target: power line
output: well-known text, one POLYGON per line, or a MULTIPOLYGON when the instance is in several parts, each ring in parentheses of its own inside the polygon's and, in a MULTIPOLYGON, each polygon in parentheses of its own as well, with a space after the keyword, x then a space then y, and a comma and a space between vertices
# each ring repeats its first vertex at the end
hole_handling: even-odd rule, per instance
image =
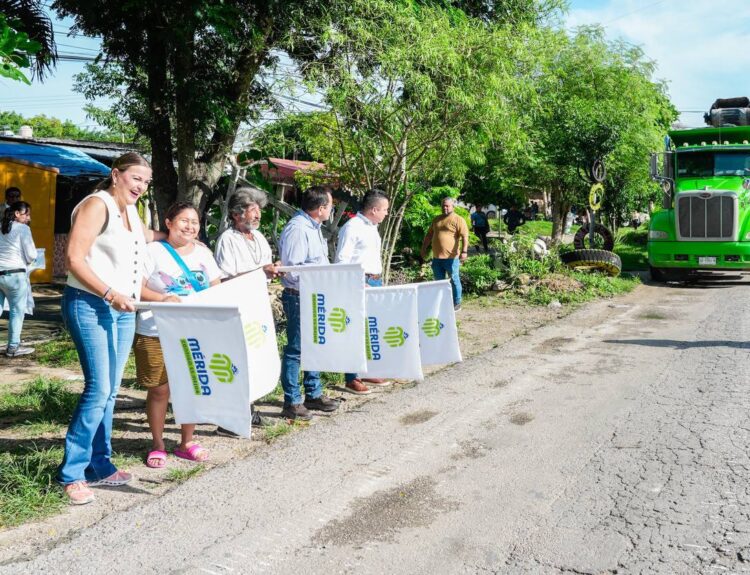
POLYGON ((82 46, 75 45, 62 43, 60 42, 56 42, 57 47, 58 46, 62 46, 68 48, 72 48, 80 50, 88 51, 98 53, 100 52, 100 50, 91 48, 87 48, 82 46))

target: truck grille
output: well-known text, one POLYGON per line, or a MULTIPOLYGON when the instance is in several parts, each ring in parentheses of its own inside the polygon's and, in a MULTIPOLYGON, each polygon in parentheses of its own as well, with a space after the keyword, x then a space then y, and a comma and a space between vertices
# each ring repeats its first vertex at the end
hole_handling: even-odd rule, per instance
POLYGON ((676 206, 678 227, 678 240, 696 240, 732 241, 736 240, 737 216, 737 196, 734 192, 700 191, 679 193, 676 206))

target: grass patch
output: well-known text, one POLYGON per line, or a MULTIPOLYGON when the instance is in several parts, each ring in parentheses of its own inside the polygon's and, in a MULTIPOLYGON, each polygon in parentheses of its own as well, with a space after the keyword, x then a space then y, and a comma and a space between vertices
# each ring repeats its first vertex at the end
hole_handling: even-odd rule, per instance
POLYGON ((288 423, 284 420, 274 424, 263 426, 264 438, 269 443, 293 431, 293 429, 298 425, 295 423, 288 423))
POLYGON ((62 424, 67 425, 78 402, 79 394, 69 390, 67 381, 56 378, 38 377, 28 383, 18 392, 7 392, 0 395, 0 418, 7 420, 21 420, 26 424, 62 424))
POLYGON ((140 456, 125 453, 113 452, 111 458, 111 462, 119 469, 128 469, 143 463, 143 458, 140 456))
POLYGON ((80 366, 78 355, 72 340, 67 332, 63 332, 63 334, 57 338, 37 345, 35 358, 38 363, 46 366, 64 368, 74 368, 80 366))
POLYGON ((50 435, 59 436, 65 431, 67 424, 47 421, 39 422, 26 422, 15 425, 8 428, 9 431, 16 433, 20 436, 26 438, 37 438, 50 435))
POLYGON ((199 463, 188 468, 171 468, 168 472, 165 479, 168 481, 176 483, 181 483, 200 474, 205 470, 205 466, 199 463))
POLYGON ((643 226, 639 229, 625 228, 620 229, 616 236, 615 246, 613 250, 621 259, 623 271, 627 271, 648 270, 647 248, 648 232, 647 226, 643 226))
POLYGON ((18 453, 0 453, 0 527, 10 527, 49 516, 58 512, 67 504, 62 490, 54 480, 57 468, 63 458, 63 449, 54 447, 43 451, 33 447, 18 453))

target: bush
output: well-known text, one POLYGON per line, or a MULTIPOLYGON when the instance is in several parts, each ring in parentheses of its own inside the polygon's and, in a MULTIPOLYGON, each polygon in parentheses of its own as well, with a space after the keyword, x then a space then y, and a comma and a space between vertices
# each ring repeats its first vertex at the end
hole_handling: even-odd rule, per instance
POLYGON ((496 281, 500 276, 499 272, 495 268, 490 256, 486 255, 479 255, 468 258, 461 266, 460 271, 461 282, 464 292, 472 294, 481 295, 492 288, 496 281))
POLYGON ((535 252, 535 237, 520 234, 513 237, 511 242, 497 245, 495 260, 495 266, 499 271, 502 279, 512 284, 516 285, 522 281, 522 276, 528 276, 528 279, 540 279, 551 273, 557 273, 563 269, 557 251, 553 248, 545 255, 541 256, 535 252))

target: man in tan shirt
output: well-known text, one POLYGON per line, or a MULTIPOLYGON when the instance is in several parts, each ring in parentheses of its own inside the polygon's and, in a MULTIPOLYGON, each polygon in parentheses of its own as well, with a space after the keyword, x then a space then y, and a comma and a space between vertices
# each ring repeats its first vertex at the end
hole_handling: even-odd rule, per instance
POLYGON ((431 246, 433 252, 432 267, 435 279, 440 280, 445 279, 446 275, 450 278, 455 311, 461 310, 462 290, 459 272, 460 263, 466 260, 468 254, 469 238, 468 227, 464 218, 454 212, 454 199, 449 197, 442 200, 442 214, 433 219, 423 243, 421 253, 422 259, 426 258, 428 250, 431 246))

